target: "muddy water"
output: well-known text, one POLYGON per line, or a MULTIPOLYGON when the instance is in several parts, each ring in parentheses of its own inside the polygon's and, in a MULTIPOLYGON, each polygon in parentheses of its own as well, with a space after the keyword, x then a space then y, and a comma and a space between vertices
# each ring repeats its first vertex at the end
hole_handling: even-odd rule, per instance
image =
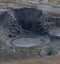
POLYGON ((28 47, 37 46, 42 44, 46 42, 47 43, 51 41, 47 38, 45 38, 45 40, 42 38, 20 38, 18 39, 17 39, 13 41, 12 40, 12 44, 15 46, 22 47, 28 47))
POLYGON ((8 10, 10 9, 6 9, 0 8, 0 12, 10 11, 8 10))

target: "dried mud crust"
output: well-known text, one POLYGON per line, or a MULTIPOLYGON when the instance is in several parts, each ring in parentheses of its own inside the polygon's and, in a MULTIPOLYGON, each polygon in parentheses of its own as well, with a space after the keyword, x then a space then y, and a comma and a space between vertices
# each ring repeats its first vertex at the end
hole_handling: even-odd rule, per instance
POLYGON ((53 44, 46 44, 43 46, 39 46, 28 48, 14 47, 7 46, 7 45, 3 43, 3 45, 1 42, 0 49, 0 60, 4 60, 2 59, 6 60, 15 59, 13 60, 22 59, 27 59, 34 58, 38 58, 51 57, 58 56, 59 54, 60 49, 58 44, 54 45, 55 44, 51 45, 53 44))
POLYGON ((60 46, 59 48, 60 44, 59 43, 60 41, 51 42, 50 44, 45 44, 41 46, 36 46, 28 48, 24 48, 23 46, 23 48, 19 47, 15 47, 14 45, 14 47, 8 46, 4 43, 6 42, 2 42, 0 39, 0 61, 2 62, 3 61, 7 62, 11 61, 12 63, 12 60, 24 60, 24 61, 28 59, 40 59, 44 58, 42 59, 50 57, 51 58, 57 56, 59 56, 60 54, 60 46))

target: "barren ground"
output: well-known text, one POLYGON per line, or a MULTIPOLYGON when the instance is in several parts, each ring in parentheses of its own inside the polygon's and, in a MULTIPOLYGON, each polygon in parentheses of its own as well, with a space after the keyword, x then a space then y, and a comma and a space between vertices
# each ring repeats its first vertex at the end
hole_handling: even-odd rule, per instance
POLYGON ((4 61, 0 61, 0 64, 60 64, 60 58, 59 57, 55 57, 53 58, 41 59, 36 59, 30 60, 32 59, 28 60, 16 60, 4 61))

